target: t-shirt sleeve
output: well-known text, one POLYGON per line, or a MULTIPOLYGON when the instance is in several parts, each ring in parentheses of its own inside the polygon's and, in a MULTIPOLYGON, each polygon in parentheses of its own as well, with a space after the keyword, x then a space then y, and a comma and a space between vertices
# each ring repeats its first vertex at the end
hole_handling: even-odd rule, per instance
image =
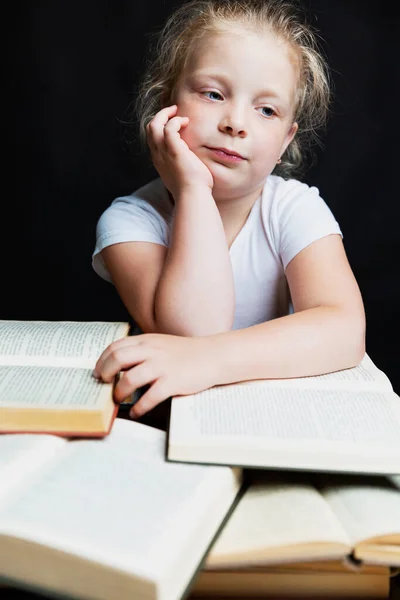
POLYGON ((338 234, 343 237, 340 227, 329 207, 319 194, 318 188, 293 180, 286 181, 277 192, 274 200, 275 210, 273 211, 274 233, 277 248, 284 270, 293 258, 302 250, 312 243, 326 236, 333 234, 338 234))
POLYGON ((168 228, 165 220, 149 202, 132 194, 128 196, 116 198, 108 208, 103 212, 98 221, 96 229, 96 243, 92 258, 92 266, 95 272, 104 279, 112 283, 110 274, 100 253, 105 248, 111 245, 124 242, 140 241, 156 243, 161 245, 168 246, 168 228))

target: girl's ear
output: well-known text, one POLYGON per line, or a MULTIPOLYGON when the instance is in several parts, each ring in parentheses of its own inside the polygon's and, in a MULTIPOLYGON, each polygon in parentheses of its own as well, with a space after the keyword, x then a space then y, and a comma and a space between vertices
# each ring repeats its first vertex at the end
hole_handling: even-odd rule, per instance
POLYGON ((291 127, 285 139, 280 155, 283 155, 287 148, 294 138, 298 130, 298 123, 294 122, 291 127))

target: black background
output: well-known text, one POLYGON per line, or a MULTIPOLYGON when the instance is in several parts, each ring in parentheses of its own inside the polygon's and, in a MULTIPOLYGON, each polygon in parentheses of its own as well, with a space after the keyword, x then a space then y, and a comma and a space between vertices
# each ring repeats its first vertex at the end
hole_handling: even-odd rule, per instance
MULTIPOLYGON (((2 262, 3 283, 0 303, 2 319, 87 320, 124 320, 128 316, 113 287, 94 274, 91 264, 97 218, 116 196, 129 193, 156 175, 137 143, 127 144, 127 135, 133 132, 124 125, 144 63, 149 34, 160 27, 177 2, 156 0, 48 0, 33 2, 15 2, 17 32, 9 36, 7 60, 11 79, 3 81, 6 94, 13 88, 15 123, 3 108, 4 131, 12 133, 3 139, 7 157, 12 148, 16 163, 5 169, 3 179, 2 262)), ((319 29, 332 70, 335 88, 333 109, 323 148, 317 151, 317 162, 307 173, 304 181, 317 186, 342 227, 347 254, 362 292, 367 315, 367 353, 389 375, 396 391, 400 392, 398 360, 399 248, 398 138, 399 134, 399 10, 394 3, 347 0, 303 0, 315 26, 319 29)))

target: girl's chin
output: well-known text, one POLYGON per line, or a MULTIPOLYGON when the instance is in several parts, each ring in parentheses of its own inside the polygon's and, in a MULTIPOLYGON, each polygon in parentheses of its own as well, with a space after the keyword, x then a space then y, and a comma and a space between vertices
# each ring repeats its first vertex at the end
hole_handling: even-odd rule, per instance
POLYGON ((214 183, 212 191, 213 196, 215 200, 219 199, 223 199, 227 200, 236 198, 237 196, 245 192, 241 185, 232 181, 223 180, 220 178, 214 177, 214 183))
POLYGON ((230 189, 232 188, 236 188, 241 185, 245 184, 243 174, 239 174, 239 173, 224 167, 221 169, 218 164, 217 168, 209 167, 209 169, 213 177, 214 183, 214 187, 218 187, 230 189))

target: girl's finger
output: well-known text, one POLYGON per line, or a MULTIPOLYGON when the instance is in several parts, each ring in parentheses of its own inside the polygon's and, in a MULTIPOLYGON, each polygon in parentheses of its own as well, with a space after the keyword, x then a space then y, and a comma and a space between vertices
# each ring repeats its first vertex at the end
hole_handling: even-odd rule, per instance
POLYGON ((134 336, 128 336, 111 343, 106 347, 97 360, 95 367, 93 371, 93 376, 98 377, 99 373, 102 369, 103 364, 114 351, 118 349, 126 346, 130 347, 139 345, 142 340, 142 335, 136 335, 134 336))
POLYGON ((168 398, 171 394, 166 390, 165 379, 160 376, 134 405, 130 411, 130 416, 133 420, 139 418, 151 410, 157 405, 168 398))
POLYGON ((173 152, 178 152, 183 142, 184 143, 179 134, 182 129, 188 125, 189 121, 189 117, 174 117, 168 121, 164 128, 164 132, 165 142, 168 149, 173 152))
POLYGON ((133 342, 129 344, 121 344, 117 346, 107 348, 96 364, 93 375, 105 382, 110 382, 117 373, 140 363, 148 358, 148 351, 145 346, 141 345, 140 342, 133 342))
POLYGON ((167 107, 158 112, 152 120, 147 126, 147 139, 150 149, 154 150, 164 144, 164 127, 177 111, 177 105, 173 105, 168 107, 167 107))
POLYGON ((157 377, 155 370, 154 364, 152 365, 150 361, 146 361, 122 373, 114 391, 114 397, 115 401, 120 402, 132 394, 137 389, 145 385, 153 382, 157 377))

